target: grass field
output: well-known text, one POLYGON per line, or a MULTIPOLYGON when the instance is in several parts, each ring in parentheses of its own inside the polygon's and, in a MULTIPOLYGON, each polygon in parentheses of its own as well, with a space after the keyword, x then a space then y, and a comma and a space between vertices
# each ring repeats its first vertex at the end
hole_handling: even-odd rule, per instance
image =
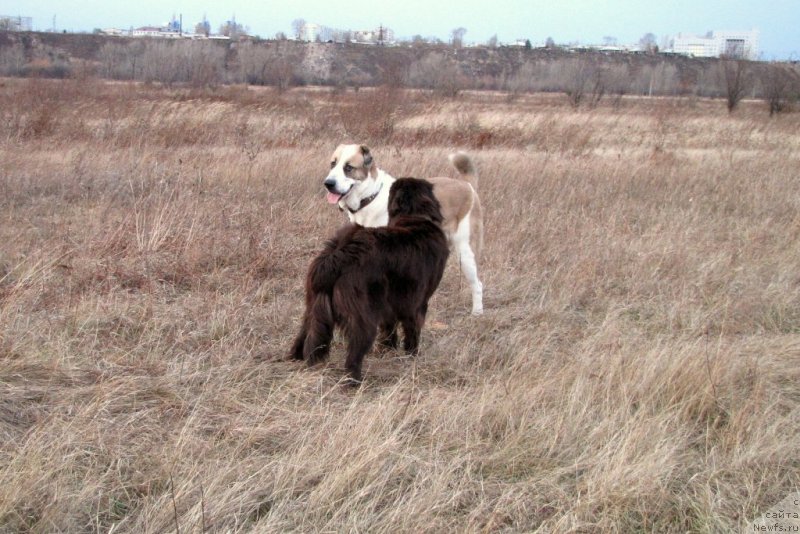
POLYGON ((800 113, 769 118, 762 102, 746 102, 730 117, 722 100, 628 98, 575 112, 561 95, 464 94, 455 100, 385 90, 338 93, 303 88, 283 93, 234 87, 205 92, 84 81, 4 80, 0 97, 0 532, 725 532, 738 529, 800 487, 800 113), (358 390, 341 386, 344 347, 337 340, 328 364, 314 368, 283 360, 300 321, 305 269, 323 242, 345 218, 325 203, 321 186, 333 147, 344 141, 369 143, 378 164, 396 176, 454 175, 445 156, 458 148, 470 152, 478 166, 487 225, 481 264, 486 314, 471 318, 469 291, 452 261, 433 300, 419 358, 371 353, 365 361, 365 384, 358 390))

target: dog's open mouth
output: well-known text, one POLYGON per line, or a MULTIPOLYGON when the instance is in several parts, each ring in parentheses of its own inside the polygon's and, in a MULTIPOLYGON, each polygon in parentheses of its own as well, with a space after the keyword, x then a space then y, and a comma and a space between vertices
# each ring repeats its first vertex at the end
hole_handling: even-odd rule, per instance
POLYGON ((331 191, 327 192, 326 199, 329 204, 335 204, 339 202, 343 198, 351 191, 353 186, 351 186, 346 193, 342 194, 336 193, 331 191))

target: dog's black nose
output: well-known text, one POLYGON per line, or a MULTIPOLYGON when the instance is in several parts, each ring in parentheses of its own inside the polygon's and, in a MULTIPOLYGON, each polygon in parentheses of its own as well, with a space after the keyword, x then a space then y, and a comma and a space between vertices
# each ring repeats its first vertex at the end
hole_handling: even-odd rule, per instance
POLYGON ((336 179, 332 177, 328 177, 324 182, 324 186, 330 191, 333 191, 336 186, 336 179))

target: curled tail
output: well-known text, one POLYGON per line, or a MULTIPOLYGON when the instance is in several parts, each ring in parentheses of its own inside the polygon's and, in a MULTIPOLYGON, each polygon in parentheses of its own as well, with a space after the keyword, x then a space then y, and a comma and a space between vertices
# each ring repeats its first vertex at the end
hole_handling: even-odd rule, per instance
POLYGON ((465 152, 458 152, 456 153, 450 154, 449 159, 451 163, 461 175, 461 178, 468 182, 477 192, 478 186, 478 175, 477 170, 471 158, 465 152))

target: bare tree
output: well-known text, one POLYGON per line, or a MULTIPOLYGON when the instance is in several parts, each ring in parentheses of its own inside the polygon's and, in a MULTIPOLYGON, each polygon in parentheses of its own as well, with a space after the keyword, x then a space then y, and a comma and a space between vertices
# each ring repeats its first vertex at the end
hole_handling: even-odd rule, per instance
POLYGON ((505 87, 513 95, 517 95, 524 92, 535 90, 534 83, 537 73, 536 65, 531 62, 524 62, 517 71, 507 78, 505 85, 505 87))
POLYGON ((283 91, 291 87, 296 80, 299 65, 303 60, 302 54, 305 49, 284 41, 277 41, 269 44, 244 43, 238 47, 237 51, 239 68, 239 79, 249 84, 260 85, 271 85, 276 87, 279 91, 283 91))
MULTIPOLYGON (((144 43, 139 61, 142 78, 148 82, 159 82, 169 86, 174 84, 187 82, 197 87, 212 87, 224 81, 226 50, 216 42, 183 40, 179 41, 157 40, 149 40, 144 43)), ((134 57, 140 57, 137 53, 134 57)), ((133 70, 137 72, 134 65, 133 70)))
POLYGON ((746 62, 741 60, 723 59, 719 64, 719 75, 725 92, 727 108, 730 114, 733 112, 743 98, 749 86, 750 79, 747 67, 746 62))
POLYGON ((403 54, 395 54, 387 51, 384 55, 380 65, 380 83, 388 87, 395 88, 403 87, 408 77, 410 69, 411 58, 403 54))
POLYGON ((271 76, 278 90, 282 92, 289 89, 295 82, 296 70, 297 63, 290 57, 282 55, 273 63, 271 76))
POLYGON ((607 86, 607 75, 604 69, 599 67, 596 67, 590 79, 589 90, 590 90, 588 103, 591 108, 595 108, 606 94, 607 86))
POLYGON ((786 110, 792 86, 792 79, 788 72, 780 65, 765 65, 761 79, 761 84, 763 88, 763 98, 767 102, 770 116, 780 113, 786 110))
POLYGON ((216 42, 206 41, 184 41, 179 48, 182 59, 185 81, 196 87, 215 87, 224 81, 226 50, 216 42))
POLYGON ((240 80, 247 84, 258 85, 266 85, 267 73, 270 62, 270 54, 266 47, 247 42, 237 47, 236 51, 237 55, 240 80))
POLYGON ((588 58, 573 59, 566 65, 565 72, 566 77, 565 82, 565 90, 569 102, 574 108, 578 108, 587 96, 589 97, 588 103, 591 107, 595 107, 600 101, 605 93, 606 87, 602 71, 598 66, 596 62, 588 58))
POLYGON ((143 77, 146 82, 160 82, 169 87, 180 80, 181 76, 181 59, 176 42, 161 40, 153 40, 147 42, 142 58, 143 77))
POLYGON ((641 50, 647 53, 654 53, 658 51, 658 48, 656 42, 656 36, 652 33, 648 32, 641 37, 639 41, 639 46, 641 50))
POLYGON ((306 21, 301 18, 292 21, 292 27, 294 35, 297 40, 302 40, 306 25, 306 21))
POLYGON ((662 61, 655 64, 647 64, 636 67, 631 74, 630 81, 633 90, 640 94, 649 96, 658 95, 675 94, 677 90, 678 71, 674 64, 667 61, 662 61))
POLYGON ((146 40, 137 40, 139 39, 126 42, 107 42, 99 49, 96 57, 100 68, 99 72, 101 76, 110 79, 132 80, 141 78, 144 61, 142 61, 146 46, 146 40))
POLYGON ((121 66, 124 62, 124 58, 126 47, 122 43, 107 42, 98 50, 97 57, 100 67, 99 73, 103 78, 112 79, 123 76, 117 76, 121 66))
POLYGON ((130 70, 130 79, 140 79, 142 75, 143 63, 142 59, 145 49, 145 44, 140 40, 136 40, 136 41, 128 43, 127 47, 128 49, 128 53, 126 57, 127 62, 126 65, 130 70))
POLYGON ((605 79, 608 90, 612 98, 612 104, 615 109, 620 109, 623 97, 630 88, 630 74, 628 65, 624 63, 610 66, 605 73, 605 79))
POLYGON ((26 62, 26 58, 24 50, 22 46, 17 44, 0 48, 0 75, 11 76, 17 76, 22 73, 26 62))
POLYGON ((463 46, 463 38, 467 31, 464 27, 459 27, 452 30, 451 35, 451 43, 454 48, 459 48, 463 46))
POLYGON ((466 85, 466 81, 459 71, 458 65, 440 53, 430 53, 411 65, 409 69, 408 79, 412 86, 432 89, 443 96, 452 97, 457 96, 458 92, 466 85))

